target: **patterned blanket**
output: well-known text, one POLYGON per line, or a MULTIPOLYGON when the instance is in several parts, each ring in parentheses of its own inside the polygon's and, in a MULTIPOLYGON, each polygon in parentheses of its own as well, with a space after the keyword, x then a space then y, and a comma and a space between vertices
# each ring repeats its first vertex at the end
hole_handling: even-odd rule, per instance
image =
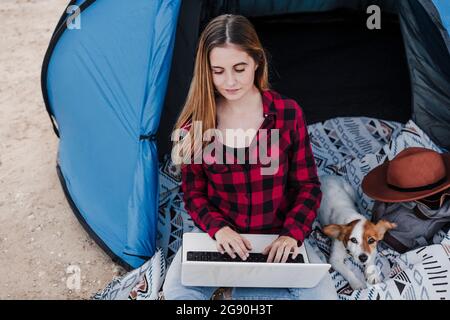
MULTIPOLYGON (((361 189, 362 178, 371 170, 386 160, 392 158, 407 147, 420 146, 443 152, 413 121, 403 124, 375 119, 361 117, 359 118, 335 118, 322 123, 313 124, 308 127, 319 175, 339 175, 345 178, 358 193, 358 208, 366 217, 371 218, 373 201, 364 194, 361 189)), ((450 299, 450 233, 442 230, 434 236, 432 243, 427 246, 402 254, 390 249, 381 242, 379 246, 379 255, 376 262, 382 274, 383 282, 361 290, 352 290, 345 279, 336 271, 331 268, 330 273, 340 300, 409 299, 450 299)), ((161 289, 166 271, 181 243, 183 233, 192 229, 193 223, 185 210, 180 189, 180 172, 172 165, 168 155, 160 167, 160 183, 159 218, 157 241, 158 250, 154 256, 142 266, 113 281, 102 291, 94 295, 92 299, 157 299, 161 297, 161 289)), ((328 259, 331 241, 322 233, 320 223, 316 220, 313 225, 313 231, 310 237, 315 240, 315 249, 324 261, 328 259)), ((363 278, 362 266, 348 258, 345 263, 363 278)))

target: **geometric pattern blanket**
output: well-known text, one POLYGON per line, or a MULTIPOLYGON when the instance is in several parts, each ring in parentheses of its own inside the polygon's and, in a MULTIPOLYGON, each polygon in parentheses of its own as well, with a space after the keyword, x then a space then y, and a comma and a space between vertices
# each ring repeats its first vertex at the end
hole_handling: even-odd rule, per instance
MULTIPOLYGON (((370 218, 372 214, 373 201, 362 192, 361 186, 362 178, 372 169, 383 163, 387 159, 391 159, 405 148, 418 146, 444 152, 411 120, 405 124, 364 117, 340 117, 307 126, 319 175, 339 175, 349 182, 356 191, 358 200, 357 204, 361 213, 370 218)), ((438 300, 450 300, 450 231, 441 230, 434 237, 431 243, 427 246, 401 254, 379 242, 379 253, 376 264, 384 281, 361 290, 353 290, 345 279, 336 271, 331 268, 329 271, 340 300, 352 300, 400 299, 409 300, 427 299, 438 300)), ((157 299, 162 296, 160 291, 164 280, 165 273, 181 243, 183 233, 192 229, 193 223, 185 209, 180 190, 181 176, 167 155, 160 167, 160 188, 157 245, 159 249, 154 256, 141 267, 113 280, 106 288, 94 295, 93 299, 157 299)), ((320 225, 316 218, 310 237, 315 250, 324 262, 328 260, 331 240, 322 233, 320 225)), ((363 279, 363 267, 351 259, 347 259, 344 263, 363 279)))

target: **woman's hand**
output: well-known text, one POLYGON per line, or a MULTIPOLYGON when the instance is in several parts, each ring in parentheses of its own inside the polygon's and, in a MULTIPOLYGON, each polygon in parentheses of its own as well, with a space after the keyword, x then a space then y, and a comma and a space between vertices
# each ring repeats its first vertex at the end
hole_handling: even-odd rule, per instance
POLYGON ((252 249, 251 244, 248 239, 244 238, 238 233, 231 229, 231 228, 227 226, 220 229, 220 230, 215 233, 216 244, 218 251, 222 253, 222 255, 226 251, 230 257, 235 258, 235 251, 242 260, 246 260, 249 255, 249 251, 252 249))
POLYGON ((288 258, 290 253, 292 252, 292 258, 295 259, 299 253, 299 249, 297 245, 297 240, 289 236, 280 236, 268 246, 263 250, 262 254, 266 255, 269 254, 267 262, 284 263, 286 262, 288 258))

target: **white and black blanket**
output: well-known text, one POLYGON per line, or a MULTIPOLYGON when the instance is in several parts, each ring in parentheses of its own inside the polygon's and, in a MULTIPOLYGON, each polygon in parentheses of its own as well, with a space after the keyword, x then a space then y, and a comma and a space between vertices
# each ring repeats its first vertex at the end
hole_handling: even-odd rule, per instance
MULTIPOLYGON (((359 211, 370 218, 373 201, 364 194, 361 189, 362 179, 369 171, 385 161, 392 158, 407 147, 420 146, 443 152, 413 121, 403 124, 369 118, 335 118, 322 123, 313 124, 308 127, 319 175, 341 175, 357 190, 359 211)), ((382 273, 383 281, 362 290, 352 290, 345 279, 337 272, 331 269, 330 273, 340 300, 411 299, 450 299, 450 233, 440 231, 429 245, 401 255, 381 243, 379 248, 380 252, 377 264, 382 273)), ((105 289, 93 296, 94 299, 158 299, 166 271, 181 244, 182 234, 192 229, 193 225, 192 221, 184 209, 184 205, 180 191, 180 173, 167 157, 160 167, 160 184, 159 219, 157 241, 158 250, 152 259, 139 268, 113 280, 105 289)), ((324 261, 328 259, 331 241, 322 233, 320 224, 316 220, 311 236, 315 241, 315 249, 324 261)), ((363 278, 362 268, 358 263, 350 259, 345 262, 363 278)))

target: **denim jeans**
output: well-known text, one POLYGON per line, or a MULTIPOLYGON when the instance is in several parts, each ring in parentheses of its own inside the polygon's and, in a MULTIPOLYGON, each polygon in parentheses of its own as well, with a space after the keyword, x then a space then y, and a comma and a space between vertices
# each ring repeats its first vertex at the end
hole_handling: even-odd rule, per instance
MULTIPOLYGON (((251 288, 239 287, 233 288, 231 296, 233 300, 336 300, 338 297, 332 280, 328 272, 318 284, 316 287, 310 288, 251 288)), ((166 300, 209 300, 213 293, 219 288, 213 287, 187 286, 183 286, 181 282, 181 257, 182 253, 180 247, 167 272, 163 288, 164 296, 166 300)), ((305 242, 307 252, 311 263, 318 263, 322 262, 310 244, 307 238, 305 242)), ((202 232, 198 228, 194 228, 193 232, 202 232)))

